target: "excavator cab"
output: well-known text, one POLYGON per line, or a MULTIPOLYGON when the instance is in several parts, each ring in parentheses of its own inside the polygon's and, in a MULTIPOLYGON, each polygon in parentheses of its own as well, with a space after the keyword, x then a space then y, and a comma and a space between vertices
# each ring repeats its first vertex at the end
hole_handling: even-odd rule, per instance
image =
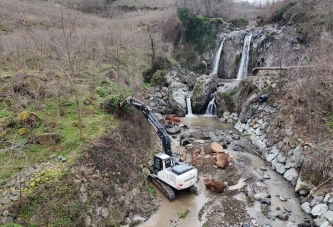
POLYGON ((175 165, 173 159, 167 155, 165 154, 159 154, 154 156, 154 171, 153 171, 157 176, 158 172, 159 172, 170 167, 173 167, 175 165))

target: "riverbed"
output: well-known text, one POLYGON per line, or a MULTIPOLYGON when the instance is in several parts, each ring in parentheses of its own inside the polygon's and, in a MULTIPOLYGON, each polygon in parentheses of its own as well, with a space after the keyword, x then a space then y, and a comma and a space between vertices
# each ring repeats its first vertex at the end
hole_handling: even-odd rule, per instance
MULTIPOLYGON (((224 150, 231 156, 231 164, 223 169, 215 167, 206 169, 199 172, 199 179, 197 184, 199 195, 190 194, 186 191, 177 191, 175 201, 170 202, 156 189, 160 205, 158 211, 140 225, 142 227, 171 227, 182 226, 201 227, 205 224, 209 226, 240 226, 244 224, 259 225, 278 227, 301 223, 303 223, 305 218, 310 219, 300 208, 300 201, 289 182, 283 178, 283 176, 274 171, 268 163, 256 155, 247 151, 233 151, 235 140, 224 150), (206 178, 213 178, 222 181, 228 186, 224 193, 219 194, 212 192, 205 188, 203 181, 206 178), (249 189, 253 190, 253 194, 264 192, 270 195, 270 199, 271 205, 263 204, 259 201, 254 201, 249 198, 249 189), (277 216, 281 214, 287 216, 288 220, 280 220, 277 216), (271 179, 264 179, 264 175, 269 177, 271 179)), ((208 131, 218 134, 217 132, 229 133, 233 126, 230 124, 221 123, 215 117, 204 117, 200 116, 196 118, 185 118, 181 119, 181 123, 187 126, 189 131, 202 130, 208 131)), ((186 151, 186 148, 179 146, 178 140, 173 140, 172 145, 173 149, 186 151)))

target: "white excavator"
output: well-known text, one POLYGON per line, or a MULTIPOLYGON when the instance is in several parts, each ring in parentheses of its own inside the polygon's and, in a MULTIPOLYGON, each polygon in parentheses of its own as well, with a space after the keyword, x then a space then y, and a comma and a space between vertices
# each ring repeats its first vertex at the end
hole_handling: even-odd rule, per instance
POLYGON ((147 119, 157 133, 161 140, 164 153, 154 155, 154 162, 153 169, 152 173, 148 176, 148 180, 151 182, 171 201, 175 199, 175 190, 181 190, 188 189, 192 193, 197 193, 197 189, 195 185, 198 179, 198 170, 193 166, 184 162, 181 162, 176 154, 172 152, 171 147, 171 141, 165 129, 159 122, 151 112, 150 108, 146 105, 133 97, 130 96, 124 101, 120 104, 121 108, 123 105, 130 104, 142 113, 147 119))

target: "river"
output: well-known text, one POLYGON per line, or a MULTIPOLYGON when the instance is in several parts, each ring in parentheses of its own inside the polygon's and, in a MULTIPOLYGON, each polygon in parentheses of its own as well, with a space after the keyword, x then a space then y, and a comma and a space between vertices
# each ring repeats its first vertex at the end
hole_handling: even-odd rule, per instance
MULTIPOLYGON (((207 208, 210 204, 214 204, 215 200, 222 198, 230 203, 236 200, 245 205, 244 211, 249 218, 243 221, 250 223, 252 221, 261 225, 265 224, 269 226, 276 227, 286 226, 290 222, 297 224, 304 222, 304 218, 308 218, 300 208, 300 200, 294 192, 294 188, 283 177, 268 166, 266 161, 251 153, 244 151, 234 151, 231 144, 226 151, 232 158, 233 165, 238 170, 233 174, 241 176, 237 182, 227 188, 227 192, 220 194, 214 193, 206 189, 203 183, 204 178, 213 176, 217 173, 211 174, 204 172, 199 172, 199 180, 197 184, 199 195, 190 194, 186 191, 176 191, 176 201, 169 202, 156 188, 158 198, 160 202, 160 207, 156 213, 139 226, 142 227, 173 227, 177 226, 184 227, 202 227, 210 218, 214 218, 214 212, 211 212, 212 208, 207 208), (269 207, 268 215, 264 215, 262 204, 258 200, 250 204, 243 190, 248 185, 254 185, 263 188, 271 195, 271 205, 269 207), (281 213, 288 213, 288 221, 283 221, 275 217, 281 213), (271 179, 262 181, 263 174, 268 174, 271 179), (185 213, 189 210, 185 218, 181 218, 180 215, 185 213), (260 167, 267 167, 267 171, 262 171, 260 167), (235 200, 227 200, 227 196, 235 200), (226 193, 236 190, 236 193, 226 193), (281 201, 281 196, 287 201, 281 201), (199 212, 201 217, 201 222, 199 219, 199 212)), ((212 118, 199 116, 198 118, 182 118, 181 123, 187 125, 190 131, 197 130, 205 130, 213 132, 217 130, 224 130, 226 133, 232 129, 232 125, 219 122, 216 118, 212 118)), ((176 140, 173 140, 173 149, 182 150, 176 140)), ((225 170, 216 169, 216 171, 227 171, 232 168, 227 166, 225 170)), ((220 172, 220 174, 226 174, 226 172, 220 172)))

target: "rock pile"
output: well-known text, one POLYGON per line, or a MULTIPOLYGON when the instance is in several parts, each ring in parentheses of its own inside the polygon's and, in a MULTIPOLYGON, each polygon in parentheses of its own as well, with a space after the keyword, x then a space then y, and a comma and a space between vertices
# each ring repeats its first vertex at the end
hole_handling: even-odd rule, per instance
POLYGON ((236 113, 231 113, 227 111, 225 112, 224 112, 222 117, 220 119, 221 122, 224 123, 231 123, 229 124, 237 123, 238 121, 238 114, 236 113))
POLYGON ((198 168, 201 168, 213 165, 214 166, 223 168, 227 167, 230 163, 230 158, 228 154, 224 151, 222 146, 219 143, 213 142, 210 147, 210 150, 206 151, 205 151, 203 146, 201 150, 195 149, 192 153, 192 164, 198 168))
POLYGON ((325 196, 307 197, 303 197, 303 202, 301 206, 301 209, 306 213, 313 216, 314 218, 313 223, 314 221, 314 226, 318 226, 323 227, 333 226, 333 192, 329 192, 331 193, 327 193, 325 196))
MULTIPOLYGON (((258 146, 260 155, 273 166, 272 167, 295 187, 295 191, 302 197, 309 194, 316 184, 315 181, 318 180, 314 173, 308 170, 304 163, 304 153, 310 150, 320 152, 320 150, 316 145, 305 140, 295 133, 292 124, 293 115, 283 115, 279 114, 282 108, 277 102, 262 102, 258 99, 259 95, 255 94, 247 99, 239 116, 239 120, 235 125, 235 129, 245 135, 249 136, 252 143, 258 146)), ((332 225, 332 220, 331 216, 333 207, 332 202, 332 192, 321 192, 318 190, 306 200, 302 202, 302 208, 306 213, 311 215, 316 218, 315 226, 328 226, 332 225), (327 198, 321 200, 317 198, 327 198), (317 202, 312 202, 314 200, 317 202)), ((249 78, 253 83, 257 80, 261 80, 257 83, 259 90, 276 85, 276 79, 270 78, 267 84, 267 78, 256 78, 258 79, 249 78)))

